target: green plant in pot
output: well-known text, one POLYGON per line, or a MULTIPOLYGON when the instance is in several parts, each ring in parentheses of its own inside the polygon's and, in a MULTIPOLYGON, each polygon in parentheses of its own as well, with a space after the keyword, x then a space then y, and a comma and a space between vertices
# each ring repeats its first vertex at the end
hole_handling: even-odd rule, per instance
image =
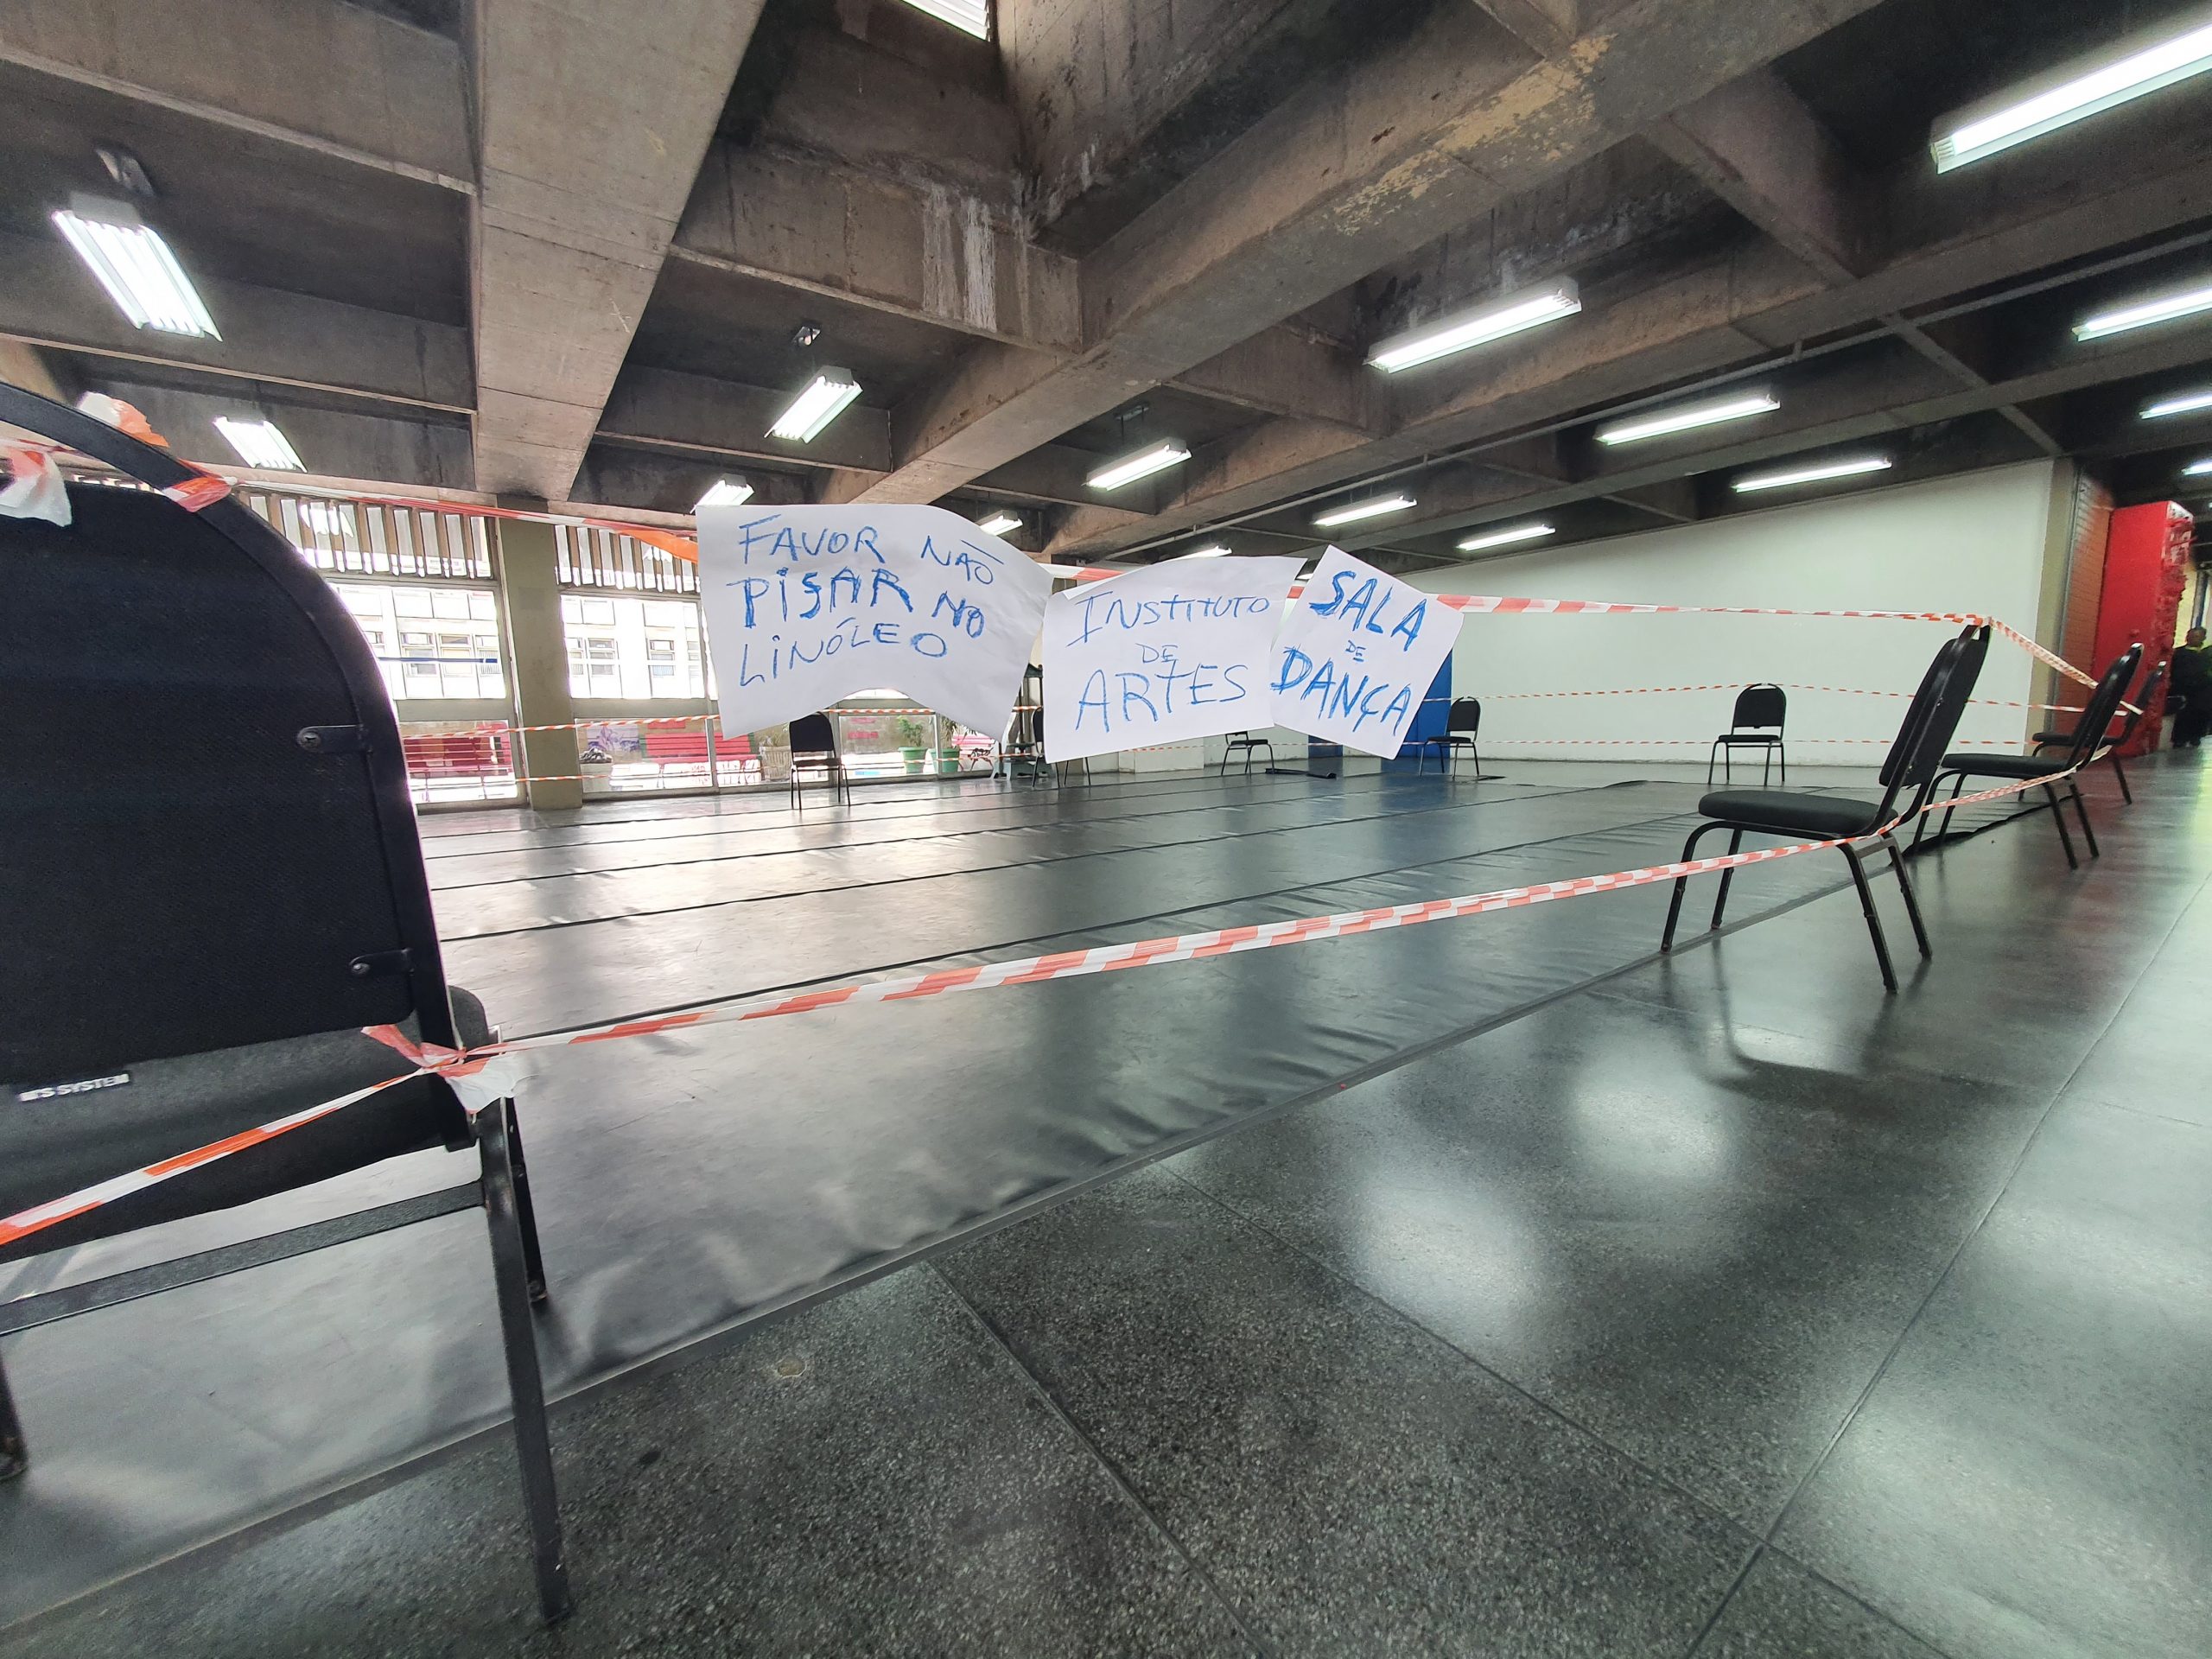
POLYGON ((897 722, 895 730, 900 747, 899 751, 906 772, 910 775, 920 775, 926 755, 929 734, 925 728, 911 717, 902 717, 897 722))

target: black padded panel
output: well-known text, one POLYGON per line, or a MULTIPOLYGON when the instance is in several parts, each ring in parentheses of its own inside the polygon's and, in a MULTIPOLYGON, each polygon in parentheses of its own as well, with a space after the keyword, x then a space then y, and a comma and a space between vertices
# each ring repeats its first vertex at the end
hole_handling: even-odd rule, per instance
POLYGON ((1787 696, 1782 687, 1770 683, 1761 683, 1747 687, 1738 694, 1732 710, 1732 728, 1783 728, 1786 717, 1787 696))
POLYGON ((2056 775, 2070 768, 2069 761, 2013 754, 1961 752, 1944 755, 1942 764, 1944 769, 1974 775, 2012 779, 2032 779, 2056 775))
POLYGON ((310 754, 296 741, 303 727, 353 725, 359 718, 352 682, 316 620, 242 545, 157 493, 73 486, 72 526, 0 519, 0 706, 15 753, 0 803, 0 1077, 27 1084, 67 1081, 148 1060, 404 1019, 412 1002, 404 976, 355 977, 351 962, 408 944, 391 891, 367 762, 361 754, 310 754))

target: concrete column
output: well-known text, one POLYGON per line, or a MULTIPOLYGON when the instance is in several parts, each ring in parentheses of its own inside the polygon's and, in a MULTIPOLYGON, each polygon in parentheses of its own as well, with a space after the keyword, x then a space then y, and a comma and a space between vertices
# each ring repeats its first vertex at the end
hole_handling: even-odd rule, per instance
MULTIPOLYGON (((492 520, 499 548, 499 569, 504 605, 517 723, 523 726, 562 724, 575 720, 561 608, 554 526, 546 522, 492 520)), ((580 771, 577 734, 572 729, 523 734, 518 743, 525 774, 534 778, 573 779, 580 771)), ((571 809, 582 804, 582 786, 580 781, 535 782, 525 785, 529 804, 537 810, 571 809)), ((543 503, 501 502, 505 505, 542 508, 543 503)))

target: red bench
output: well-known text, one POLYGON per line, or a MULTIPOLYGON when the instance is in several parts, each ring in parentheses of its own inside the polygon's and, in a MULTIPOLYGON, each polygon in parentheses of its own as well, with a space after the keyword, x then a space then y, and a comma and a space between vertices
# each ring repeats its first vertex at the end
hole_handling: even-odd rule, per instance
POLYGON ((501 728, 489 727, 467 732, 403 735, 403 747, 407 771, 412 777, 427 779, 473 779, 510 773, 512 769, 508 753, 506 733, 501 728))

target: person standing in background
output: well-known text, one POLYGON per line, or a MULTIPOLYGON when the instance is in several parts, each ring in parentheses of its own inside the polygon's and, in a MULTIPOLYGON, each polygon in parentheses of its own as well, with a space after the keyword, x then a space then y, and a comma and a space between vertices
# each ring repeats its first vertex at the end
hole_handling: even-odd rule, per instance
POLYGON ((2212 652, 2207 652, 2207 630, 2201 626, 2189 629, 2183 644, 2173 651, 2171 661, 2168 703, 2175 716, 2173 741, 2175 747, 2197 748, 2212 724, 2212 652))

